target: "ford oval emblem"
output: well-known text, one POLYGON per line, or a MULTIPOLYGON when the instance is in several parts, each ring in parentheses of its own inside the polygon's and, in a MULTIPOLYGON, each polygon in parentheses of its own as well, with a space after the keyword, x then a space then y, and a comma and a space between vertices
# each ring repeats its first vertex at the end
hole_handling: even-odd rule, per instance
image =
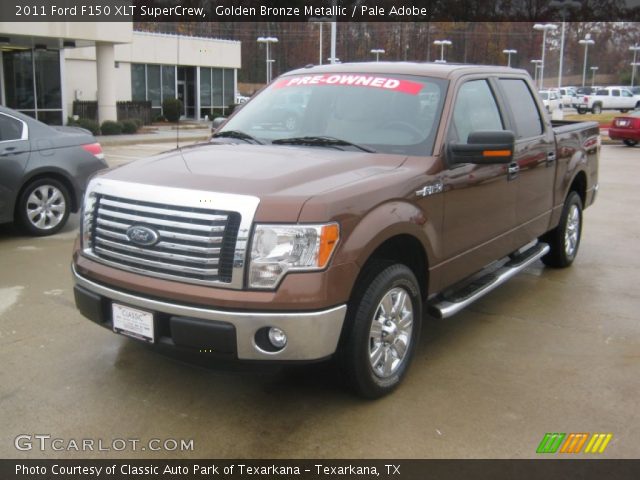
POLYGON ((144 226, 139 225, 135 225, 127 228, 126 234, 129 240, 133 243, 144 246, 151 246, 155 244, 159 239, 159 233, 155 230, 151 228, 144 226))

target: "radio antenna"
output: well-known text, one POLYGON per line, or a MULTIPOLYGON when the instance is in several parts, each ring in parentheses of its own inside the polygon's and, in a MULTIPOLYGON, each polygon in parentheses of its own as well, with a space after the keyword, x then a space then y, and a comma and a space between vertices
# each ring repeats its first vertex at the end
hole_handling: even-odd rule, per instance
MULTIPOLYGON (((175 72, 176 76, 176 80, 175 84, 176 90, 175 94, 178 95, 177 87, 178 83, 178 79, 180 60, 180 49, 179 45, 180 41, 180 34, 179 29, 176 29, 177 33, 177 47, 176 68, 175 72)), ((176 148, 179 149, 179 127, 180 123, 181 111, 179 111, 177 116, 176 135, 176 148)), ((185 89, 187 88, 185 83, 185 89)), ((182 108, 182 101, 181 106, 182 108)))

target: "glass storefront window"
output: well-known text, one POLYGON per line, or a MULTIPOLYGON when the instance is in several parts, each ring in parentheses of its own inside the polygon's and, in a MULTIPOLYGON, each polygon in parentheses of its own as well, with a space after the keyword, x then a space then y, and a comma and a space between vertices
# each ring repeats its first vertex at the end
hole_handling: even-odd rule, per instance
POLYGON ((234 95, 235 86, 234 77, 234 70, 230 69, 224 69, 224 92, 223 105, 226 106, 233 104, 235 100, 234 95))
POLYGON ((159 107, 161 104, 161 88, 160 65, 147 65, 147 99, 152 102, 152 107, 159 107))
POLYGON ((61 92, 61 81, 59 71, 60 55, 58 51, 52 51, 44 50, 40 51, 36 50, 34 53, 34 58, 37 98, 37 105, 38 109, 61 109, 62 105, 61 92), (56 70, 59 74, 55 74, 56 70))
POLYGON ((5 91, 6 104, 9 108, 18 109, 35 109, 35 99, 32 54, 31 50, 19 51, 3 52, 3 61, 6 93, 5 91))
POLYGON ((49 124, 62 125, 62 103, 60 65, 60 52, 56 50, 17 50, 2 52, 4 72, 4 78, 6 105, 21 112, 49 124))
POLYGON ((208 107, 212 106, 211 99, 212 98, 211 91, 211 68, 200 68, 200 101, 201 107, 208 107))
POLYGON ((175 98, 175 66, 168 66, 164 65, 161 67, 162 71, 162 95, 163 99, 168 98, 175 98))
POLYGON ((142 101, 146 100, 146 93, 145 64, 132 64, 131 67, 132 91, 132 100, 137 101, 142 101))
POLYGON ((212 106, 223 106, 223 70, 218 68, 212 68, 212 106))

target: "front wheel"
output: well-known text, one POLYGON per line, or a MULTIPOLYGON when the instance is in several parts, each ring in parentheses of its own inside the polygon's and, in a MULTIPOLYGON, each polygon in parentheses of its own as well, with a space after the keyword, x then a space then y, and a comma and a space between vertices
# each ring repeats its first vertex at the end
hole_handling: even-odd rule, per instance
POLYGON ((602 111, 602 106, 599 104, 594 104, 592 108, 592 113, 595 114, 600 114, 602 111))
POLYGON ((35 181, 26 187, 19 199, 17 206, 17 219, 25 230, 30 234, 38 236, 52 235, 64 227, 69 217, 71 205, 70 196, 66 187, 56 179, 44 178, 35 181))
POLYGON ((409 268, 402 264, 374 263, 368 269, 362 280, 362 288, 356 288, 355 298, 350 302, 344 341, 339 352, 339 361, 346 380, 351 388, 359 395, 366 398, 379 398, 391 392, 399 385, 407 371, 413 356, 420 333, 422 304, 419 286, 415 276, 409 268))
POLYGON ((636 140, 626 139, 622 141, 626 146, 630 147, 634 147, 638 143, 636 140))
POLYGON ((573 190, 566 199, 558 226, 541 237, 542 241, 548 243, 550 247, 550 251, 542 258, 543 263, 548 266, 558 268, 564 268, 570 266, 576 257, 580 243, 582 226, 582 213, 583 207, 581 197, 573 190))

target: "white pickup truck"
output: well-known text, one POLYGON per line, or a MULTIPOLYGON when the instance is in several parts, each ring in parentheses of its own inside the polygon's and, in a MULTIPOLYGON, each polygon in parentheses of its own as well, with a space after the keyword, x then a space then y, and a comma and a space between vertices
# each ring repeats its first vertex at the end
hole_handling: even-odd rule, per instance
POLYGON ((596 90, 588 95, 584 95, 580 100, 577 110, 580 115, 590 111, 595 114, 599 114, 604 110, 618 110, 623 113, 636 108, 640 108, 640 102, 635 98, 633 94, 628 88, 620 87, 605 87, 596 90))

